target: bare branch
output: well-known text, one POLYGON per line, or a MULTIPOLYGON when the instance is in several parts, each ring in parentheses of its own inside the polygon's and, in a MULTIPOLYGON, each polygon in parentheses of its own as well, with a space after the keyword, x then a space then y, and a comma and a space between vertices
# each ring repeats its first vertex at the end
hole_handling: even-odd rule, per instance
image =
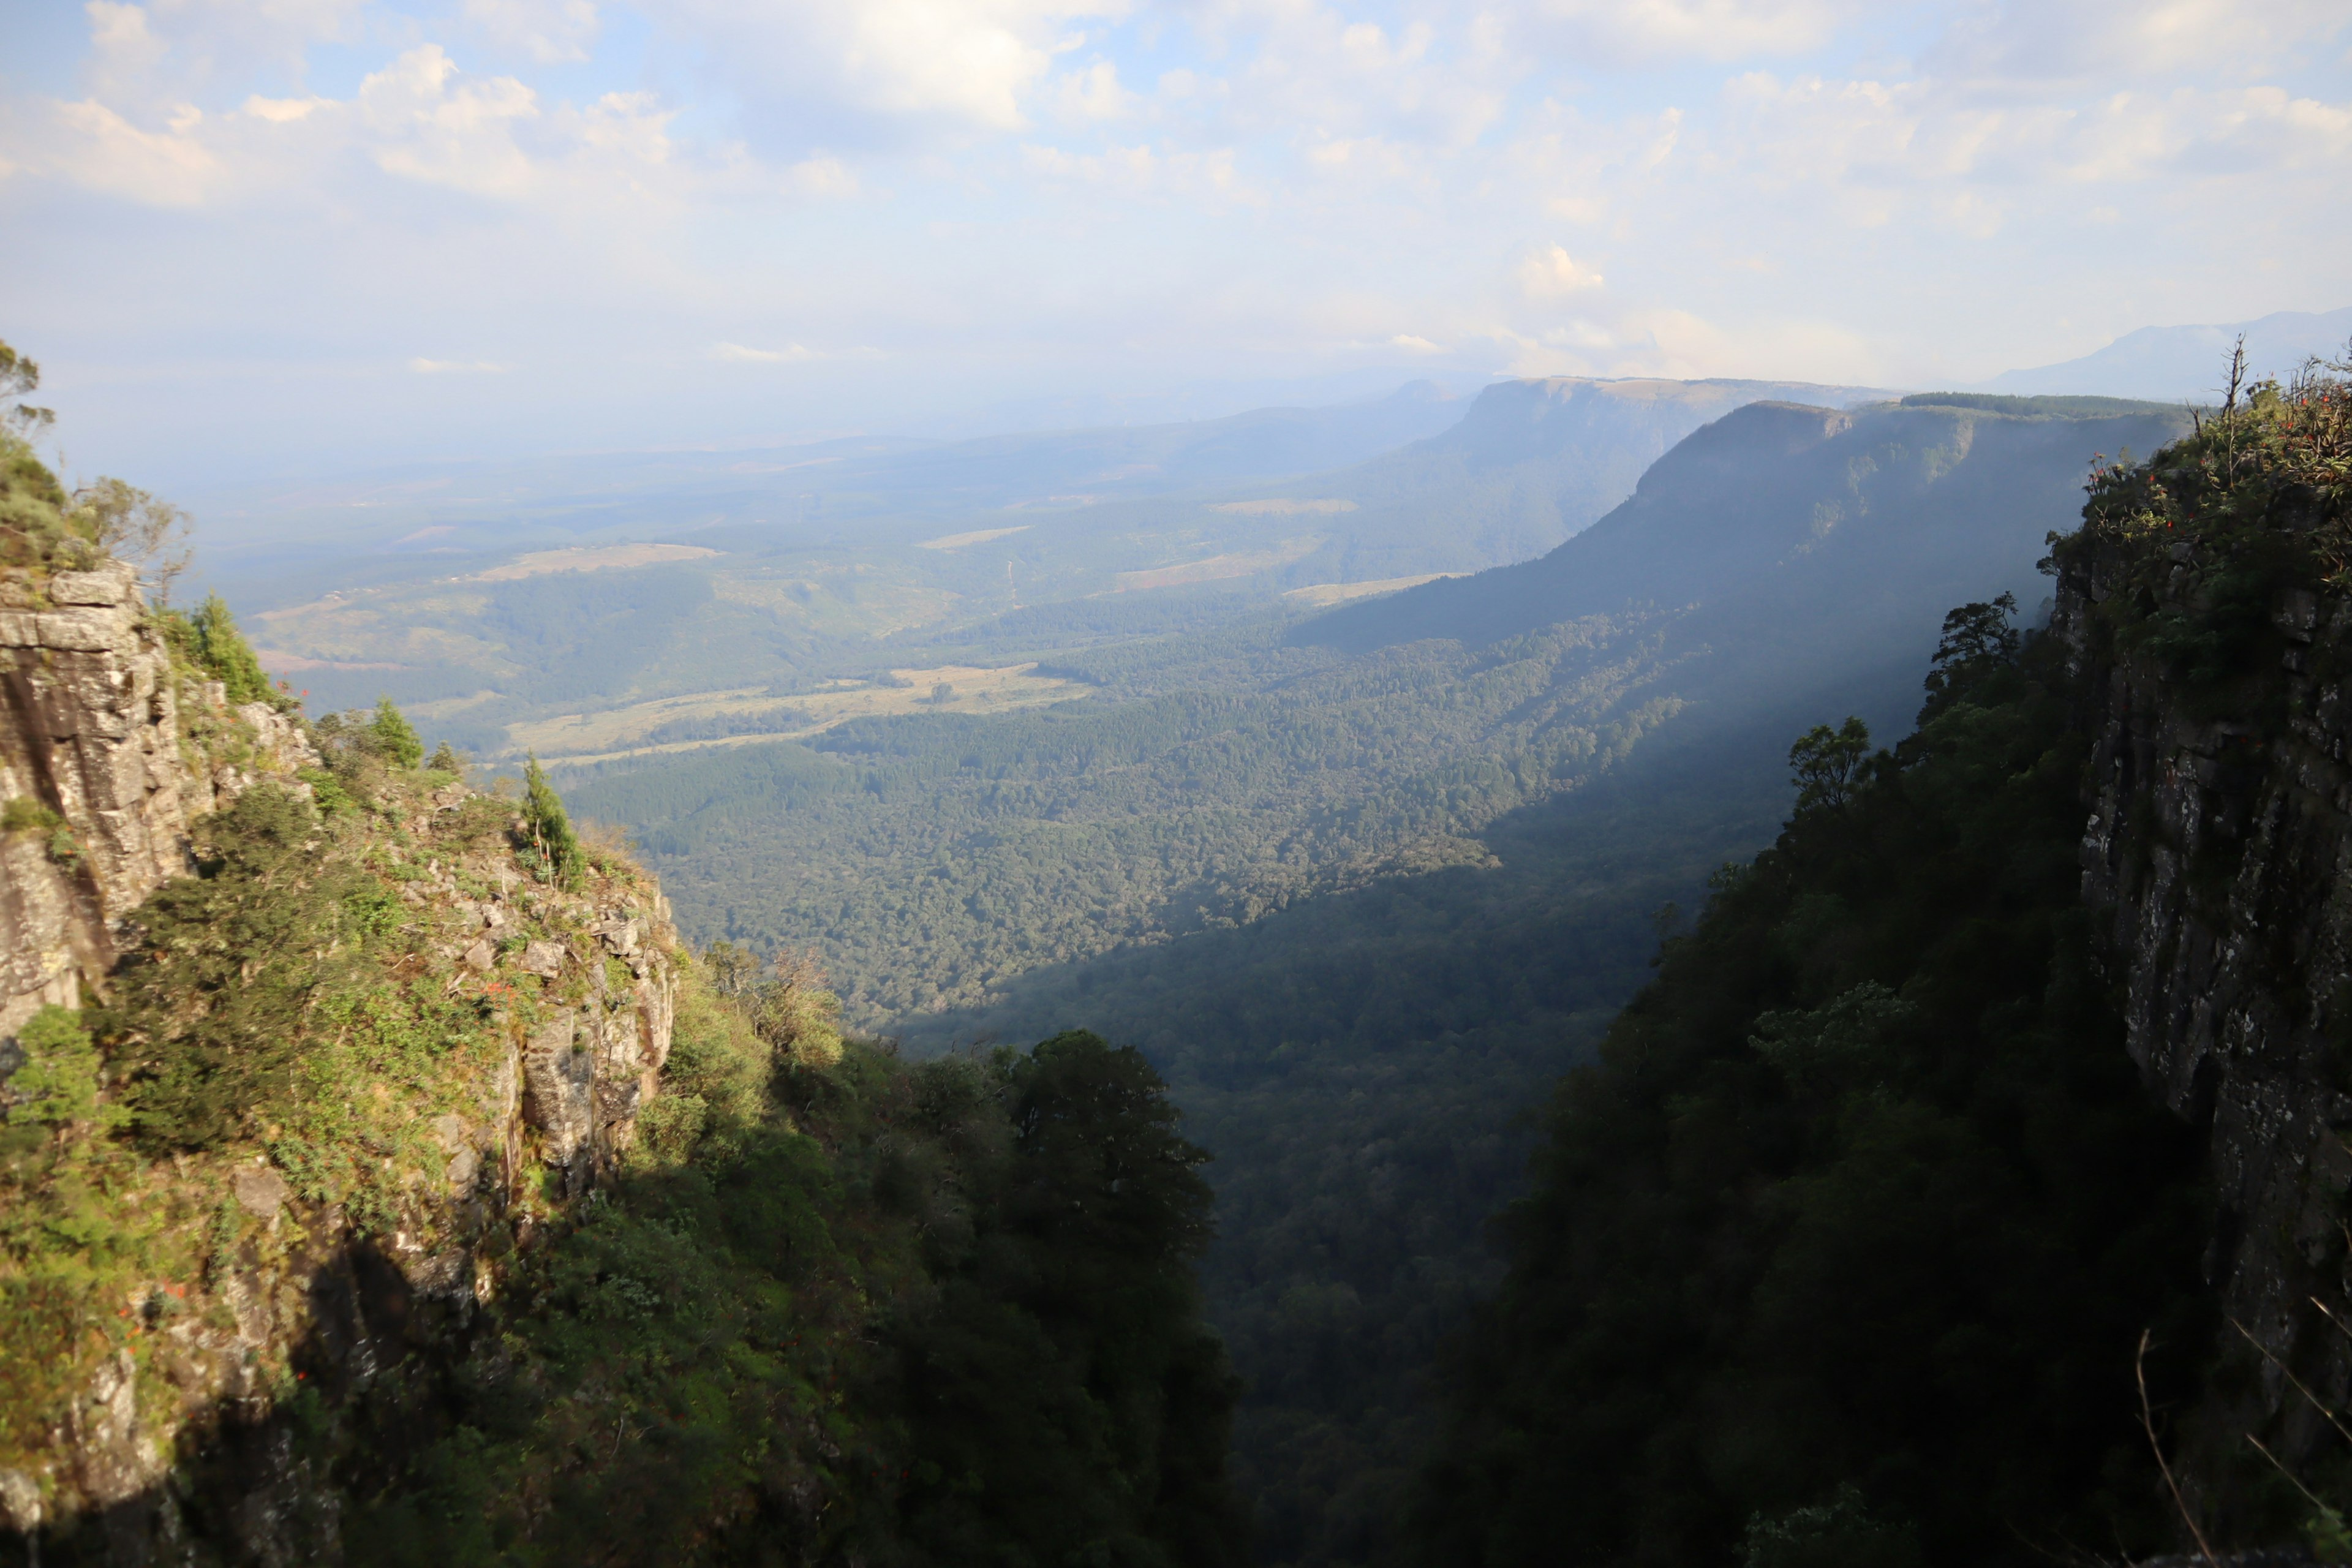
POLYGON ((2142 1410, 2143 1426, 2160 1471, 2180 1515, 2209 1568, 2221 1568, 2216 1555, 2190 1511, 2172 1470, 2164 1455, 2154 1426, 2152 1409, 2145 1373, 2145 1358, 2150 1343, 2151 1331, 2144 1328, 2134 1365, 2142 1410))
POLYGON ((2239 1333, 2278 1370, 2290 1384, 2348 1442, 2352 1442, 2352 1429, 2347 1429, 2338 1414, 2318 1399, 2292 1372, 2279 1357, 2263 1345, 2242 1324, 2232 1318, 2228 1321, 2239 1333))

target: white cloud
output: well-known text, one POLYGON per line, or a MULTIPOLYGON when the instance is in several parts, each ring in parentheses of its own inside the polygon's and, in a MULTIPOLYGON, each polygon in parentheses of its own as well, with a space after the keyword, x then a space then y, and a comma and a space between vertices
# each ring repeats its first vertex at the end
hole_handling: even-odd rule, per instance
POLYGON ((331 100, 316 97, 294 99, 268 99, 257 94, 247 98, 241 111, 251 117, 278 124, 295 122, 307 119, 320 109, 331 106, 331 100))
POLYGON ((516 123, 539 116, 536 93, 514 77, 460 81, 456 65, 438 44, 409 49, 362 83, 354 103, 359 119, 376 137, 375 162, 389 174, 481 195, 517 195, 531 179, 531 161, 515 142, 516 123))
MULTIPOLYGON (((1003 398, 1378 364, 1469 376, 1504 368, 1886 378, 1943 353, 2043 362, 2050 321, 2090 341, 2154 321, 2231 319, 2351 300, 2352 15, 2335 0, 1920 0, 1895 19, 1843 0, 94 0, 75 49, 9 68, 19 89, 0 102, 0 219, 32 243, 0 250, 0 299, 68 342, 97 331, 191 363, 222 341, 343 342, 365 364, 407 363, 415 334, 492 345, 516 368, 482 385, 520 426, 547 400, 614 408, 673 372, 658 417, 734 426, 754 384, 761 420, 806 395, 827 427, 919 421, 922 399, 1003 398), (645 378, 564 372, 585 344, 645 378)), ((421 361, 420 376, 498 375, 453 358, 421 361)), ((447 402, 405 374, 362 383, 447 402)))
POLYGON ((1562 247, 1555 245, 1525 258, 1517 271, 1521 289, 1529 298, 1540 300, 1559 300, 1604 286, 1603 277, 1577 263, 1562 247))
POLYGON ((880 122, 908 121, 1010 132, 1029 123, 1024 103, 1045 77, 1056 47, 1073 20, 1123 15, 1127 0, 646 0, 644 10, 709 48, 714 68, 747 97, 760 115, 796 119, 846 110, 880 122))
POLYGON ((514 367, 509 363, 483 361, 440 360, 424 357, 413 357, 407 363, 407 368, 414 374, 426 375, 454 375, 499 374, 509 373, 514 367))
POLYGON ((835 351, 814 349, 798 342, 792 342, 780 349, 766 349, 729 342, 721 342, 712 345, 706 357, 726 363, 765 364, 790 363, 828 360, 871 360, 885 357, 883 351, 865 345, 835 351))
POLYGON ((1168 153, 1146 143, 1129 147, 1111 145, 1098 153, 1076 153, 1048 145, 1024 144, 1021 150, 1024 167, 1031 174, 1056 183, 1084 184, 1129 195, 1188 195, 1250 205, 1265 202, 1265 194, 1244 182, 1237 174, 1234 148, 1168 153))
POLYGON ((1843 25, 1868 9, 1858 0, 1541 0, 1517 12, 1517 26, 1551 47, 1577 56, 1622 62, 1646 62, 1674 58, 1731 61, 1759 57, 1800 55, 1822 47, 1843 25))
POLYGON ((142 130, 100 102, 86 100, 53 105, 42 145, 26 163, 92 190, 159 207, 200 205, 221 174, 219 162, 193 133, 203 120, 193 109, 175 114, 171 128, 162 132, 142 130))
POLYGON ((1962 13, 1922 56, 1922 69, 1938 78, 1976 82, 1990 88, 2051 81, 2127 80, 2152 73, 2245 67, 2260 68, 2309 60, 2316 48, 2345 32, 2348 17, 2336 0, 2046 0, 1985 6, 1962 13))
POLYGON ((602 27, 595 0, 465 0, 464 14, 467 22, 495 47, 545 63, 585 61, 589 58, 602 27))
POLYGON ((1065 74, 1056 80, 1055 107, 1059 118, 1070 121, 1107 121, 1126 118, 1135 110, 1136 99, 1120 85, 1115 63, 1099 59, 1080 71, 1065 74))
POLYGON ((714 344, 709 357, 723 362, 758 363, 798 363, 820 357, 803 345, 793 343, 781 350, 761 349, 728 342, 714 344))

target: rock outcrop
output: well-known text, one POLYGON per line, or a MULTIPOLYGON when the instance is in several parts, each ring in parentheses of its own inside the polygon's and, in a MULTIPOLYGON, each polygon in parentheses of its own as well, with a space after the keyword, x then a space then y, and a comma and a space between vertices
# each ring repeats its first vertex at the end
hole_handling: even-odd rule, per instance
MULTIPOLYGON (((0 1542, 35 1530, 69 1562, 333 1561, 340 1495, 293 1441, 288 1411, 298 1394, 344 1403, 404 1364, 426 1382, 449 1364, 509 1271, 625 1160, 671 1047, 679 948, 666 900, 625 861, 602 860, 572 887, 534 881, 517 859, 513 805, 439 775, 376 766, 367 788, 313 822, 310 862, 345 868, 355 898, 323 915, 327 947, 348 942, 356 907, 370 922, 362 970, 320 971, 318 996, 341 984, 342 1024, 291 1020, 307 1061, 324 1064, 369 1008, 432 1054, 430 1071, 375 1076, 355 1058, 332 1082, 352 1105, 257 1117, 251 1133, 177 1151, 62 1128, 0 1173, 0 1205, 49 1204, 96 1172, 109 1184, 107 1257, 92 1272, 0 1253, 0 1312, 50 1300, 59 1351, 47 1365, 23 1364, 31 1320, 2 1324, 0 1382, 0 1542)), ((0 790, 11 824, 0 841, 0 1124, 26 1103, 8 1084, 28 1058, 17 1037, 43 1006, 113 1001, 130 964, 157 962, 158 891, 192 870, 206 817, 266 783, 325 804, 343 792, 301 722, 264 702, 234 707, 142 605, 128 567, 0 580, 0 790)))
POLYGON ((130 567, 117 563, 92 571, 0 576, 0 795, 15 826, 0 836, 0 1037, 12 1034, 45 1003, 75 1005, 84 987, 101 992, 115 954, 117 924, 165 879, 186 871, 190 823, 264 776, 284 778, 320 761, 296 724, 265 703, 231 710, 222 685, 176 669, 162 633, 146 611, 130 567))
MULTIPOLYGON (((2218 1375, 2192 1436, 2216 1468, 2245 1454, 2242 1434, 2257 1432, 2292 1466, 2326 1440, 2326 1420, 2294 1383, 2340 1409, 2352 1391, 2352 1281, 2347 1197, 2352 1191, 2352 724, 2345 678, 2352 647, 2352 603, 2294 588, 2273 594, 2268 630, 2252 635, 2254 674, 2225 693, 2195 689, 2161 658, 2120 646, 2097 607, 2125 588, 2126 563, 2111 552, 2075 551, 2061 574, 2053 625, 2081 682, 2091 754, 2088 821, 2082 845, 2085 900, 2105 924, 2112 978, 2123 996, 2130 1049, 2157 1096, 2208 1133, 2218 1210, 2206 1269, 2222 1316, 2221 1363, 2243 1373, 2218 1375)), ((2189 568, 2194 545, 2172 545, 2174 601, 2142 609, 2198 615, 2211 609, 2189 568)))

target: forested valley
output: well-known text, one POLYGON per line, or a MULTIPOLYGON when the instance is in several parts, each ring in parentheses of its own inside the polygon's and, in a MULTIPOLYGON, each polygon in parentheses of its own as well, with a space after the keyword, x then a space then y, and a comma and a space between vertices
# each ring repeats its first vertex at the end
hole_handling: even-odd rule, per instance
POLYGON ((25 1007, 5 1068, 0 1500, 44 1561, 650 1562, 1933 1566, 2142 1558, 2200 1537, 2349 1549, 2326 1394, 2352 1378, 2340 1298, 2336 992, 2308 977, 2332 936, 2221 942, 2257 874, 2323 876, 2336 652, 2321 605, 2342 526, 2343 386, 2317 372, 2204 414, 2103 400, 1923 395, 1843 410, 1753 401, 1675 442, 1609 514, 1536 558, 1325 605, 1171 588, 1148 604, 1034 605, 898 637, 1060 687, 1003 711, 863 710, 788 739, 746 717, 674 720, 679 747, 501 773, 396 704, 305 715, 217 596, 191 613, 142 605, 120 507, 16 465, 10 586, 52 648, 54 705, 122 689, 181 758, 195 876, 120 855, 59 770, 99 780, 137 727, 23 732, 6 863, 36 920, 120 901, 104 993, 25 1007), (2270 1079, 2165 1066, 2168 972, 2259 963, 2229 995, 2319 1009, 2309 1052, 2270 1079), (2109 837, 2110 908, 2085 901, 2085 801, 2109 837), (2263 1119, 2276 1102, 2316 1142, 2288 1159, 2263 1119), (2266 731, 2313 737, 2291 768, 2258 761, 2266 731))
POLYGON ((1924 398, 1850 416, 1767 403, 1739 411, 1677 447, 1614 514, 1542 559, 1308 617, 1274 614, 1210 630, 1053 656, 1090 687, 1086 700, 986 721, 940 716, 854 721, 812 742, 567 773, 578 810, 629 825, 673 894, 726 940, 818 954, 853 1019, 924 1054, 1079 1025, 1145 1049, 1166 1074, 1220 1192, 1220 1237, 1204 1264, 1212 1310, 1250 1388, 1237 1418, 1236 1466, 1269 1562, 1370 1562, 1399 1537, 1398 1500, 1433 1433, 1427 1385, 1440 1346, 1500 1276, 1481 1222, 1517 1190, 1546 1084, 1588 1054, 1721 864, 1769 844, 1787 812, 1787 740, 1813 723, 1859 713, 1878 733, 1902 733, 1946 609, 2002 590, 2044 601, 2043 535, 2073 521, 2090 454, 2158 447, 2188 423, 2173 411, 2108 405, 1924 398))

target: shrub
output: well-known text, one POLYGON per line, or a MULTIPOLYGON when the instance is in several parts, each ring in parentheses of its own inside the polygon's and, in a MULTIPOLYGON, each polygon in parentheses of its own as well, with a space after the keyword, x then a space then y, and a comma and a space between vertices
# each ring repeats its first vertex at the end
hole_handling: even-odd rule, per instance
POLYGON ((414 728, 386 695, 381 698, 369 728, 370 734, 383 756, 402 768, 415 768, 422 763, 425 754, 422 741, 414 728))

